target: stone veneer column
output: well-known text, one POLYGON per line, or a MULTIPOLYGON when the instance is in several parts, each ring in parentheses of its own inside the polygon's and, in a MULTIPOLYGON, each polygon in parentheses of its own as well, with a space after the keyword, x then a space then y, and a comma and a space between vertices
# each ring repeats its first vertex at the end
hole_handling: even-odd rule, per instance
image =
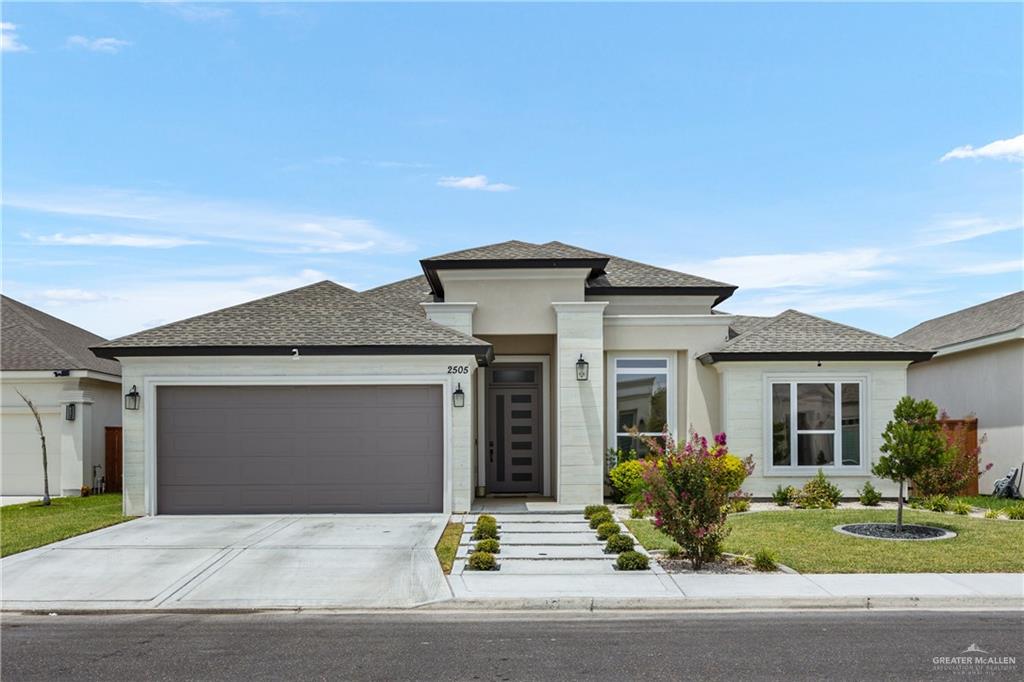
POLYGON ((557 502, 565 504, 600 504, 603 500, 603 476, 605 421, 605 405, 603 311, 608 302, 554 302, 557 319, 557 378, 553 381, 557 410, 557 502), (581 354, 589 364, 589 381, 578 381, 576 377, 576 363, 581 354))

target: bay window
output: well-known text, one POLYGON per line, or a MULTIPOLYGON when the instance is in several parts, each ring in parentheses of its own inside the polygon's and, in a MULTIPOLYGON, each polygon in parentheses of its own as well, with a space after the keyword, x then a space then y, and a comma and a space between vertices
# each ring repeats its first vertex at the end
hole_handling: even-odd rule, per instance
POLYGON ((611 361, 610 372, 612 380, 610 384, 609 415, 612 426, 612 447, 627 453, 635 449, 640 456, 646 454, 647 448, 636 438, 629 433, 629 429, 636 428, 640 435, 656 437, 661 436, 667 427, 671 429, 670 414, 674 404, 674 383, 672 379, 670 359, 666 358, 648 358, 620 357, 611 361))
POLYGON ((770 437, 771 469, 783 470, 823 468, 861 470, 865 460, 863 452, 863 379, 847 379, 825 380, 815 378, 794 380, 770 379, 770 437))

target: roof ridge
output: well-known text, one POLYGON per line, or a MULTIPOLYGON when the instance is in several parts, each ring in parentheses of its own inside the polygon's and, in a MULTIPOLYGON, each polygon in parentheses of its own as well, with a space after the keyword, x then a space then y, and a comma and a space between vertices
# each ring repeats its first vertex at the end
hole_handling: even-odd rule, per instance
POLYGON ((719 347, 719 349, 723 349, 737 340, 742 336, 747 336, 759 330, 776 322, 784 313, 780 313, 772 317, 767 317, 733 338, 728 340, 719 347))
POLYGON ((780 316, 789 313, 800 315, 841 327, 860 333, 866 334, 872 337, 892 342, 909 350, 928 350, 910 345, 891 337, 875 332, 832 320, 807 313, 790 308, 780 314, 780 316))
POLYGON ((934 324, 946 319, 995 304, 999 302, 1019 296, 1024 296, 1024 290, 1020 290, 1006 295, 943 314, 920 322, 897 335, 897 337, 905 335, 925 325, 934 324))
POLYGON ((210 315, 257 303, 314 287, 329 284, 342 291, 349 292, 355 295, 359 293, 329 279, 324 279, 319 281, 304 285, 291 289, 235 304, 215 309, 146 329, 117 337, 95 346, 99 347, 113 344, 123 339, 134 336, 140 333, 160 330, 170 326, 188 322, 210 315))

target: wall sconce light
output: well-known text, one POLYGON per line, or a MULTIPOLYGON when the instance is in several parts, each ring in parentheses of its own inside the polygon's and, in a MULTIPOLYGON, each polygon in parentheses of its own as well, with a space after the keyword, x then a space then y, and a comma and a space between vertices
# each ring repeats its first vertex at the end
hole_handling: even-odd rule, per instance
POLYGON ((133 385, 129 393, 125 394, 125 403, 124 405, 126 410, 139 410, 140 395, 135 384, 133 385))
POLYGON ((70 421, 74 421, 76 417, 76 403, 69 403, 65 405, 65 420, 70 421))
POLYGON ((584 359, 582 353, 576 363, 576 377, 578 381, 588 381, 589 377, 589 363, 584 359))
POLYGON ((459 383, 456 389, 453 393, 453 406, 459 408, 464 407, 465 403, 465 394, 461 387, 461 383, 459 383))

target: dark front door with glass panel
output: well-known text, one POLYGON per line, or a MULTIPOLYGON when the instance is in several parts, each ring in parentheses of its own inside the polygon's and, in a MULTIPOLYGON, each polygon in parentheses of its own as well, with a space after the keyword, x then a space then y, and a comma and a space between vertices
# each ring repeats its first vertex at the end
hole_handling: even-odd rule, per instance
POLYGON ((486 414, 487 429, 486 438, 486 488, 488 493, 541 493, 541 482, 542 458, 540 376, 539 365, 496 365, 487 369, 486 414))

